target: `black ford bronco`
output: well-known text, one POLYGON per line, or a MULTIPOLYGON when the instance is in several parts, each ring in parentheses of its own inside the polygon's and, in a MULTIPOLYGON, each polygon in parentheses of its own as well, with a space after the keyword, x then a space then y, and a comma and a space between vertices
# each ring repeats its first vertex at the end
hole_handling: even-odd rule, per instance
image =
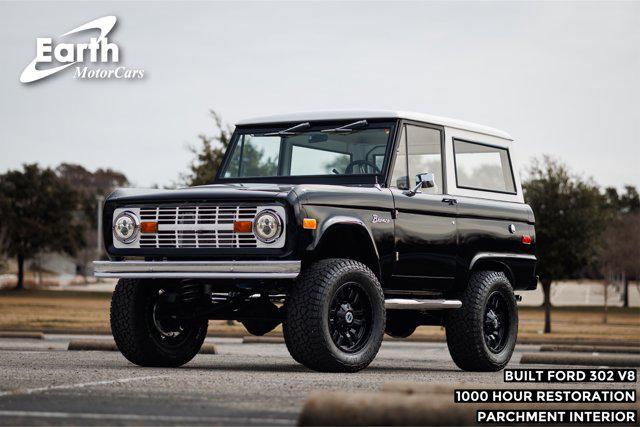
POLYGON ((210 185, 173 190, 120 189, 111 194, 104 203, 103 234, 109 261, 95 261, 95 276, 119 278, 111 303, 111 328, 118 347, 127 360, 142 366, 181 366, 196 356, 205 338, 209 319, 240 321, 250 334, 263 335, 282 324, 285 343, 293 359, 315 371, 352 372, 367 368, 378 352, 384 333, 399 338, 409 337, 419 325, 444 325, 452 360, 463 370, 490 371, 502 369, 509 361, 516 341, 518 320, 516 291, 536 289, 534 212, 524 202, 510 135, 488 127, 421 114, 390 111, 351 111, 298 114, 246 120, 238 124, 216 177, 210 185))

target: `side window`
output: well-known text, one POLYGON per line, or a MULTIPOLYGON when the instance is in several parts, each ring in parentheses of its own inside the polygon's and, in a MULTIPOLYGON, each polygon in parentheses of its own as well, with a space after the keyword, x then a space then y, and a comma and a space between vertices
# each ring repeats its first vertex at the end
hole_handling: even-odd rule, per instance
POLYGON ((404 190, 409 189, 409 183, 407 169, 406 142, 406 133, 405 128, 403 126, 395 158, 395 162, 391 178, 390 187, 396 188, 404 190))
POLYGON ((509 154, 507 149, 459 140, 454 140, 454 152, 456 171, 457 186, 461 188, 466 188, 487 191, 510 193, 514 194, 516 193, 509 154))
POLYGON ((423 193, 432 194, 442 194, 443 187, 441 141, 441 132, 436 129, 410 125, 406 125, 407 137, 408 163, 408 169, 410 180, 410 186, 415 185, 415 176, 421 173, 434 173, 436 187, 421 190, 423 193))

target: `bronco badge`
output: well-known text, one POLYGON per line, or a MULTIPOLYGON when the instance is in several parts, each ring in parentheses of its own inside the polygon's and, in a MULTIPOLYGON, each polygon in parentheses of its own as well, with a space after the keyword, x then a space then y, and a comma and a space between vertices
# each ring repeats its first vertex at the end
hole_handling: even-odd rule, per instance
POLYGON ((373 216, 372 214, 372 223, 390 223, 390 219, 382 217, 379 216, 374 214, 373 216))

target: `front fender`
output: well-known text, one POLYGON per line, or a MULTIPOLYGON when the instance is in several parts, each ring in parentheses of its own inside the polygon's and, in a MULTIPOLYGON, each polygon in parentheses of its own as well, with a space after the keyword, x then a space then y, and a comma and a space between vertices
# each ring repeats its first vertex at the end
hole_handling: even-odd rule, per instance
POLYGON ((333 226, 338 225, 345 225, 356 226, 360 228, 365 232, 369 239, 375 253, 376 257, 379 261, 380 257, 372 232, 361 219, 349 216, 340 215, 329 218, 321 223, 320 227, 315 234, 312 242, 306 249, 310 251, 314 251, 317 248, 326 232, 333 226))

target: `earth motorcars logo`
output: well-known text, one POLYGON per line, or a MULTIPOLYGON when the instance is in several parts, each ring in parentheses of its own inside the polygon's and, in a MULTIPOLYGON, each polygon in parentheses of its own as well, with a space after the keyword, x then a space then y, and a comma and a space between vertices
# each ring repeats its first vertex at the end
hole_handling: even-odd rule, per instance
POLYGON ((99 37, 90 37, 87 43, 66 43, 47 37, 36 39, 36 56, 25 68, 20 77, 21 83, 31 83, 45 78, 62 71, 74 65, 78 64, 75 69, 74 78, 79 79, 140 79, 144 77, 144 70, 138 69, 132 69, 122 66, 114 68, 91 68, 83 64, 88 63, 93 64, 118 64, 121 50, 117 44, 109 41, 108 36, 116 24, 117 20, 116 16, 106 16, 94 20, 67 32, 57 38, 63 40, 74 34, 90 30, 99 30, 99 37))

